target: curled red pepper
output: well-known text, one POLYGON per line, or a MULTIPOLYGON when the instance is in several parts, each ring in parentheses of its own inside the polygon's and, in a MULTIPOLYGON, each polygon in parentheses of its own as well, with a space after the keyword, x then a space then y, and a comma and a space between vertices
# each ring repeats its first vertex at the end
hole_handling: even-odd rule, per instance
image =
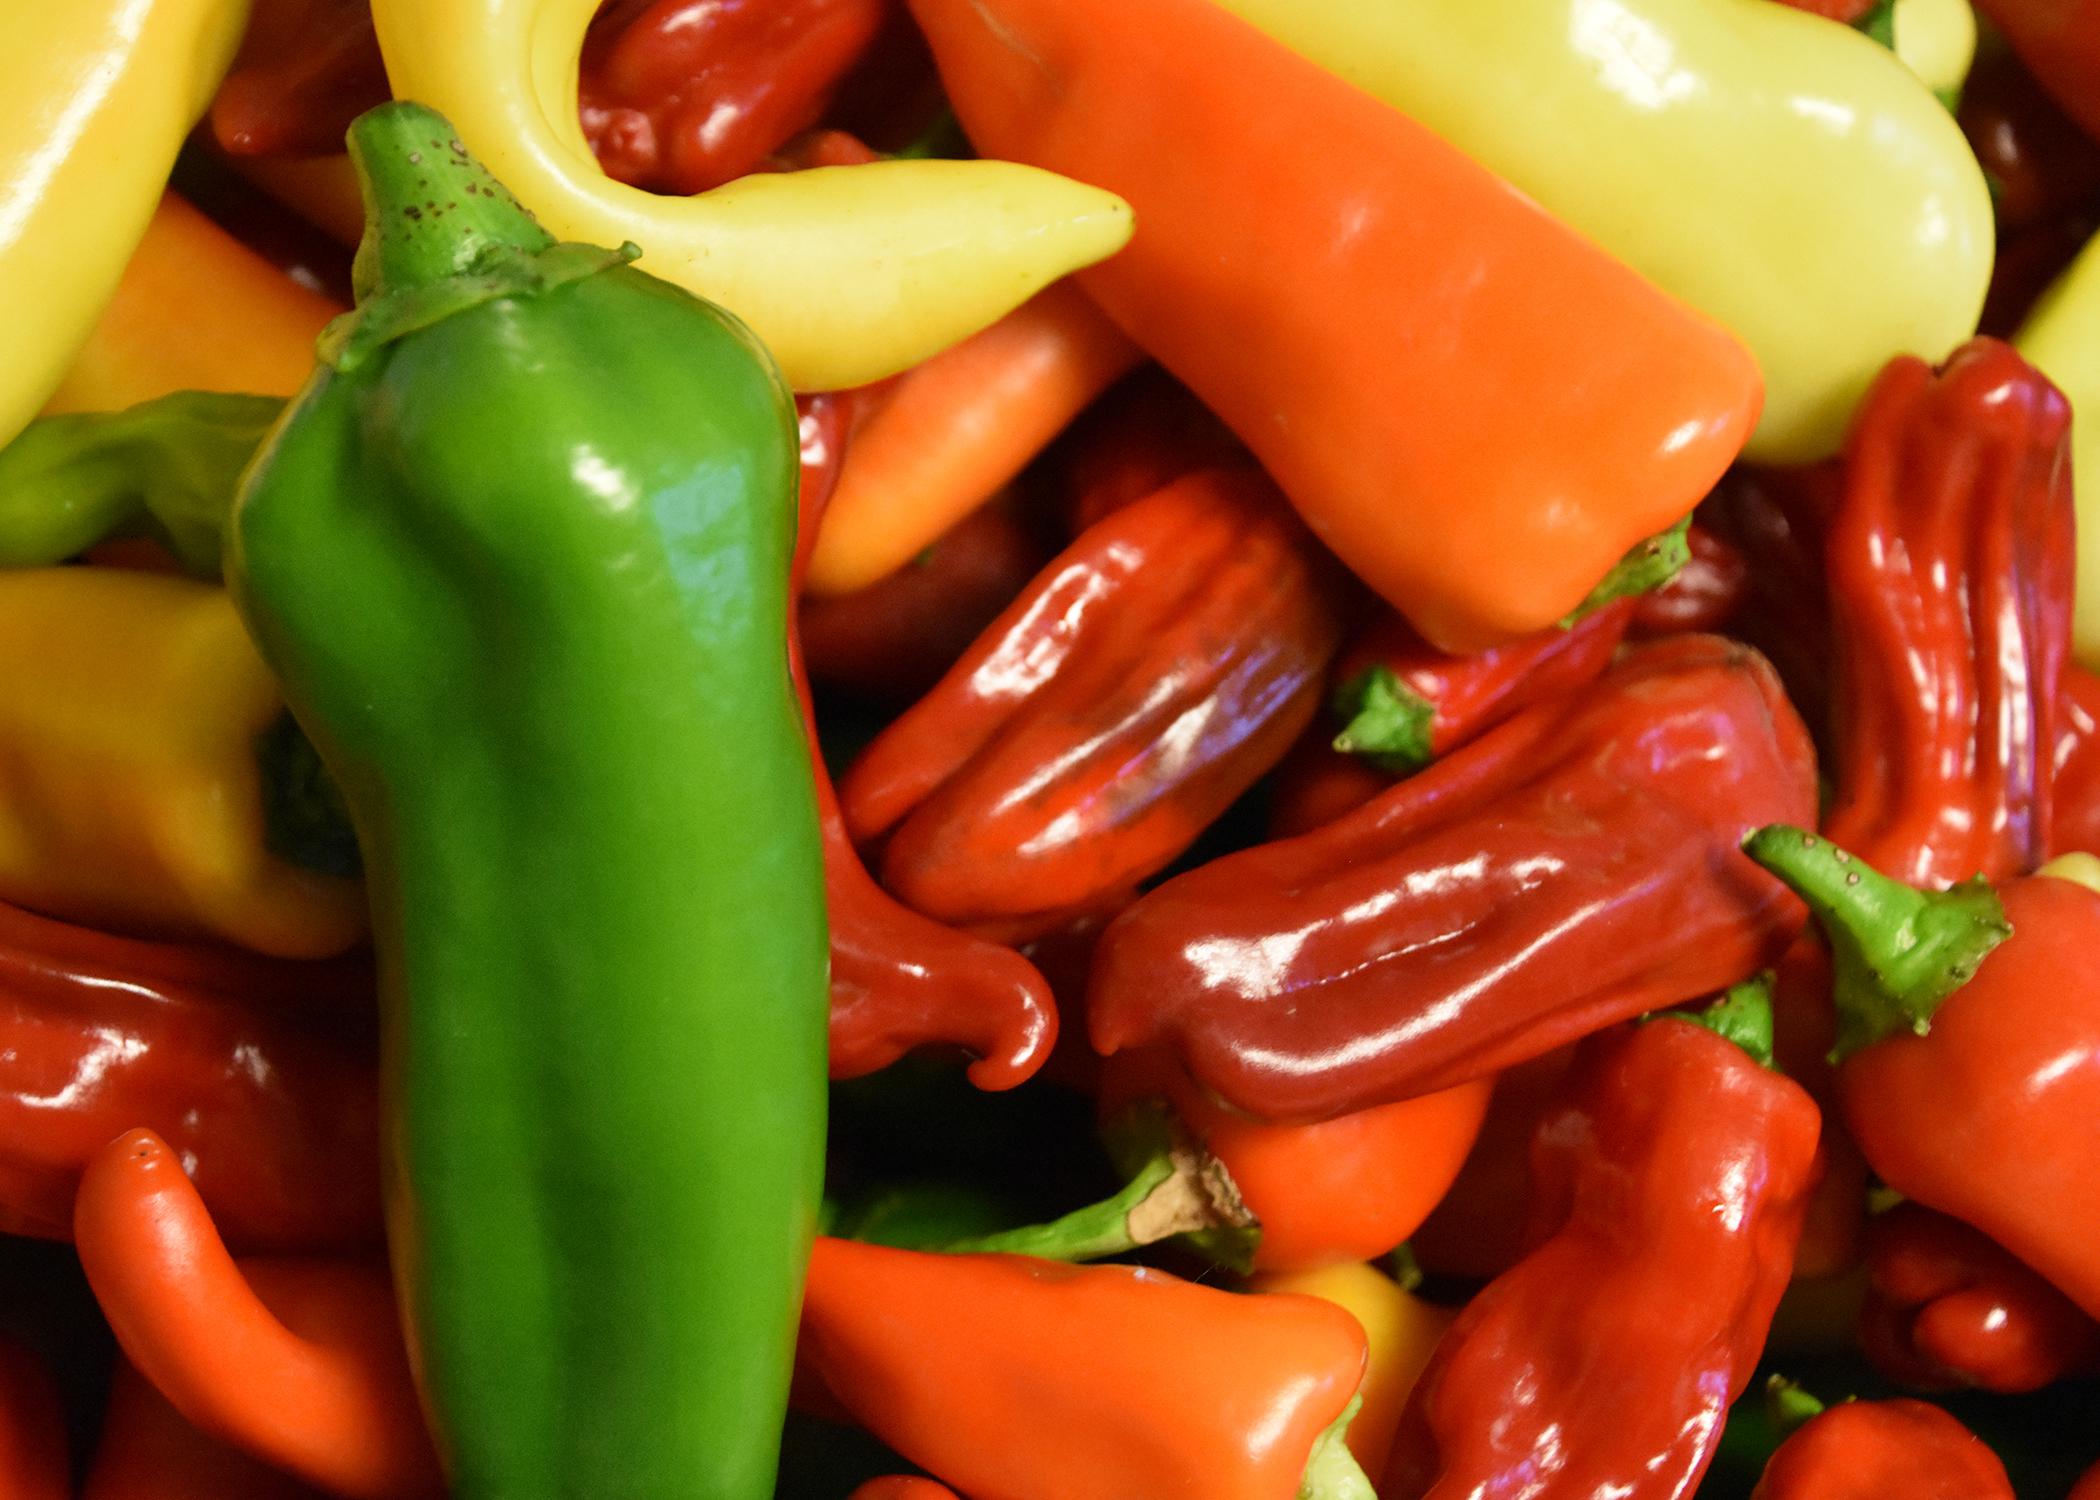
POLYGON ((1330 1117, 1490 1074, 1632 1015, 1713 991, 1769 964, 1797 927, 1798 908, 1742 858, 1736 844, 1768 808, 1814 808, 1813 753, 1770 668, 1751 650, 1715 637, 1682 635, 1636 647, 1580 694, 1532 708, 1337 822, 1308 834, 1226 856, 1153 889, 1109 926, 1098 949, 1087 1003, 1097 1051, 1170 1042, 1198 1082, 1256 1118, 1296 1122, 1330 1117))
POLYGON ((1902 1398, 1870 1402, 1850 1401, 1828 1408, 1795 1431, 1770 1459, 1751 1500, 2013 1500, 2014 1493, 2002 1463, 1979 1439, 1948 1413, 1927 1403, 1902 1398))
POLYGON ((2025 873, 2047 858, 2057 730, 2057 685, 2068 653, 2073 589, 2073 538, 2068 403, 2050 382, 2005 344, 1979 338, 1957 351, 1937 373, 1915 357, 1891 361, 1856 414, 1845 454, 1843 487, 1825 542, 1835 660, 1833 798, 1822 827, 1834 841, 1898 880, 1924 885, 2025 873))
POLYGON ((915 909, 942 920, 1031 936, 1106 902, 1163 868, 1278 760, 1315 711, 1325 663, 1339 642, 1338 583, 1308 534, 1260 471, 1213 469, 1191 474, 1099 521, 1043 571, 929 693, 871 744, 841 782, 847 826, 860 841, 887 837, 880 868, 884 886, 915 909))
POLYGON ((71 1235, 75 1187, 92 1156, 126 1127, 149 1124, 181 1152, 229 1239, 248 1251, 375 1246, 381 1238, 374 1026, 369 973, 352 965, 291 963, 219 948, 179 946, 110 936, 0 905, 0 1231, 62 1239, 71 1235))
POLYGON ((2100 1369, 2100 1325, 2032 1270, 1974 1229, 1914 1203, 1904 1203, 1879 1215, 1869 1226, 1866 1260, 1871 1283, 1861 1320, 1861 1343, 1870 1360, 1887 1376, 1922 1390, 1972 1386, 2008 1394, 2035 1391, 2067 1375, 2100 1369))
POLYGON ((1384 1500, 1543 1493, 1653 1500, 1690 1494, 1718 1444, 1728 1404, 1746 1387, 1792 1267, 1794 1245, 1816 1169, 1818 1111, 1803 1090, 1703 1025, 1673 1017, 1616 1030, 1585 1042, 1558 1106, 1546 1114, 1533 1141, 1532 1251, 1470 1302, 1443 1338, 1409 1401, 1379 1493, 1384 1500))

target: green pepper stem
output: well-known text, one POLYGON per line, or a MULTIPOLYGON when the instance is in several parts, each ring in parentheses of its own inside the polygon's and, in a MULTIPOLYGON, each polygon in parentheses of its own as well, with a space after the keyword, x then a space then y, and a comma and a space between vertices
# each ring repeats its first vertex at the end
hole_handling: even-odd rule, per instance
POLYGON ((1336 751, 1357 756, 1394 775, 1406 777, 1432 761, 1435 706, 1383 664, 1376 664, 1346 681, 1335 694, 1335 709, 1346 725, 1331 743, 1336 751))
POLYGON ((1768 972, 1729 988, 1720 999, 1700 1010, 1676 1010, 1660 1013, 1657 1020, 1665 1017, 1683 1020, 1710 1030, 1736 1044, 1762 1067, 1769 1069, 1775 1066, 1775 1030, 1772 977, 1768 972))
POLYGON ((2013 931, 1993 888, 1979 877, 1941 892, 1923 892, 1880 874, 1855 856, 1800 828, 1772 824, 1751 834, 1743 844, 1745 854, 1784 882, 1806 902, 1821 927, 1832 952, 1838 1025, 1834 1062, 1897 1031, 1925 1034, 1938 1007, 1972 977, 1984 957, 2013 931))
POLYGON ((1347 1430, 1362 1405, 1361 1393, 1353 1397, 1340 1415, 1314 1442, 1301 1477, 1297 1500, 1376 1500, 1374 1488, 1345 1442, 1347 1430))
POLYGON ((365 230, 353 263, 353 287, 360 305, 380 296, 438 283, 472 271, 494 251, 535 253, 551 247, 555 241, 464 146, 443 116, 413 101, 394 101, 366 111, 350 125, 346 139, 359 181, 365 212, 365 230))
POLYGON ((1826 1404, 1786 1377, 1774 1373, 1766 1383, 1765 1402, 1767 1417, 1779 1438, 1784 1439, 1827 1409, 1826 1404))

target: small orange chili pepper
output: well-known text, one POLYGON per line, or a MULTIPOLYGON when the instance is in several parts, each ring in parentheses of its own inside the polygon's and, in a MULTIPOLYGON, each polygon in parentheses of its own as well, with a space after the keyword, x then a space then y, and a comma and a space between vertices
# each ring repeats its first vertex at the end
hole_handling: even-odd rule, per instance
POLYGON ((111 1143, 88 1165, 75 1204, 75 1239, 87 1278, 124 1352, 186 1418, 205 1432, 351 1500, 417 1500, 442 1494, 442 1482, 411 1379, 389 1282, 381 1271, 357 1262, 254 1258, 235 1263, 173 1151, 152 1131, 134 1129, 111 1143))
POLYGON ((40 1356, 8 1339, 0 1339, 0 1494, 11 1500, 67 1500, 72 1494, 62 1405, 48 1366, 40 1356))
POLYGON ((314 341, 327 322, 345 309, 330 299, 295 282, 173 193, 165 194, 110 303, 45 409, 50 413, 121 409, 183 389, 288 396, 303 386, 314 365, 314 341))
POLYGON ((322 1500, 322 1493, 292 1476, 211 1438, 192 1425, 121 1355, 113 1371, 96 1452, 81 1500, 322 1500))

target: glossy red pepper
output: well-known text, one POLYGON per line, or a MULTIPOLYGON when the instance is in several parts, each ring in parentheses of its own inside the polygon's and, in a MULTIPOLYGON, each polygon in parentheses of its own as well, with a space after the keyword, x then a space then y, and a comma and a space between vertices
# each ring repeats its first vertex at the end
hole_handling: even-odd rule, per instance
POLYGON ((1473 1281, 1488 1281, 1516 1264, 1525 1252, 1526 1206, 1530 1189, 1530 1144, 1547 1112, 1554 1108, 1580 1044, 1570 1044, 1498 1074, 1478 1138, 1450 1188, 1408 1243, 1410 1251, 1425 1272, 1473 1281))
MULTIPOLYGON (((982 1088, 1009 1088, 1030 1077, 1050 1054, 1057 1036, 1057 1009, 1046 982, 1021 955, 931 921, 894 901, 870 877, 849 839, 817 737, 798 629, 790 635, 790 664, 800 693, 813 763, 824 849, 831 960, 830 1072, 836 1078, 877 1071, 918 1046, 956 1043, 977 1055, 970 1075, 982 1088)), ((797 590, 836 471, 848 422, 844 403, 836 397, 818 396, 802 400, 800 514, 794 567, 797 590)))
POLYGON ((2068 401, 2005 343, 1978 338, 1956 352, 1938 372, 1908 356, 1890 362, 1854 417, 1845 453, 1843 488, 1824 542, 1835 662, 1831 804, 1821 825, 1831 840, 1905 883, 1941 886, 1981 873, 1989 878, 2025 873, 2047 858, 2057 726, 2057 685, 2069 648, 2074 559, 2068 401))
POLYGON ((8 1338, 0 1337, 0 1494, 11 1500, 69 1500, 72 1493, 64 1411, 49 1368, 39 1355, 8 1338))
POLYGON ((1895 1191, 1976 1227, 2056 1286, 2089 1315, 2100 1317, 2100 1142, 2090 1125, 2100 1114, 2100 982, 2091 957, 2100 947, 2100 892, 2047 874, 2004 882, 1995 892, 1979 881, 1928 894, 1889 880, 1833 845, 1797 828, 1778 827, 1753 834, 1745 848, 1807 899, 1835 953, 1839 1061, 1837 1083, 1845 1121, 1875 1171, 1895 1191))
POLYGON ((1914 1388, 1932 1390, 1970 1386, 2010 1394, 2036 1390, 2070 1374, 2100 1370, 2100 1326, 2036 1273, 1973 1228, 1914 1203, 1903 1203, 1877 1216, 1869 1226, 1866 1262, 1871 1281, 1860 1324, 1861 1346, 1882 1374, 1914 1388))
POLYGON ((1108 927, 1097 954, 1087 1003, 1096 1050, 1171 1043, 1198 1082, 1257 1119, 1307 1122, 1423 1093, 1498 1071, 1627 1017, 1713 991, 1769 964, 1799 924, 1799 908, 1741 857, 1736 844, 1773 807, 1813 810, 1813 753, 1771 670, 1753 651, 1716 637, 1683 635, 1632 648, 1582 693, 1532 708, 1337 822, 1308 834, 1226 856, 1152 890, 1108 927))
POLYGON ((1900 1398, 1880 1401, 1848 1401, 1827 1409, 1796 1430, 1771 1457, 1751 1500, 1996 1500, 2013 1500, 2014 1493, 2002 1463, 1978 1438, 1948 1413, 1927 1403, 1900 1398))
POLYGON ((613 0, 594 21, 584 48, 579 102, 583 131, 609 176, 652 191, 683 195, 702 192, 749 172, 792 135, 816 122, 834 88, 875 38, 889 8, 885 0, 613 0))
POLYGON ((1348 1453, 1328 1432, 1350 1403, 1366 1363, 1365 1334, 1350 1313, 1314 1297, 1230 1294, 1149 1268, 1071 1265, 1008 1255, 941 1255, 819 1237, 812 1252, 800 1356, 852 1415, 897 1452, 977 1500, 1115 1500, 1138 1495, 1202 1494, 1224 1500, 1278 1500, 1327 1490, 1298 1488, 1316 1448, 1348 1453))
POLYGON ((1984 48, 1963 85, 1957 118, 1989 180, 1996 224, 2001 238, 2029 230, 2092 201, 2100 192, 2100 144, 2088 137, 2037 85, 2033 77, 2008 48, 1984 48))
POLYGON ((374 1040, 369 973, 356 966, 278 961, 221 948, 179 946, 113 937, 0 905, 0 1231, 61 1239, 71 1236, 74 1190, 91 1157, 119 1132, 142 1123, 160 1131, 181 1152, 231 1241, 246 1250, 373 1246, 381 1239, 374 1040))
POLYGON ((2050 855, 2084 851, 2100 854, 2100 675, 2074 663, 2068 663, 2060 682, 2058 702, 2058 736, 2053 770, 2050 855))
POLYGON ((1038 575, 937 685, 864 750, 840 784, 847 825, 858 842, 883 839, 882 884, 910 906, 940 920, 1032 935, 1109 901, 1165 867, 1279 759, 1316 710, 1326 662, 1340 641, 1342 583, 1275 489, 1256 469, 1212 469, 1191 474, 1099 521, 1038 575))
POLYGON ((1978 0, 1977 7, 2003 36, 2052 98, 2091 136, 2100 141, 2100 0, 1978 0))
POLYGON ((1193 470, 1252 462, 1243 444, 1195 396, 1156 365, 1146 365, 1117 384, 1076 420, 1051 455, 1071 532, 1076 536, 1112 512, 1147 496, 1193 470))
POLYGON ((959 1500, 954 1491, 936 1481, 922 1476, 892 1475, 871 1479, 854 1488, 848 1500, 959 1500))
POLYGON ((323 1500, 324 1492, 202 1432, 187 1420, 120 1354, 113 1370, 97 1444, 81 1500, 323 1500))
POLYGON ((1656 588, 1636 595, 1629 634, 1636 639, 1693 631, 1714 632, 1729 628, 1748 600, 1751 588, 1750 563, 1741 551, 1710 528, 1694 522, 1687 531, 1688 559, 1671 578, 1656 588))
POLYGON ((1820 745, 1827 744, 1831 689, 1830 607, 1823 563, 1824 537, 1839 494, 1841 466, 1834 460, 1810 466, 1782 468, 1740 464, 1731 469, 1697 512, 1701 522, 1742 554, 1748 565, 1748 595, 1732 620, 1728 633, 1753 644, 1777 669, 1789 696, 1820 745))
POLYGON ((1383 1500, 1534 1494, 1653 1500, 1688 1495, 1714 1454, 1729 1403, 1746 1387, 1792 1267, 1794 1246, 1816 1167, 1818 1113, 1806 1092, 1706 1026, 1672 1016, 1608 1032, 1584 1043, 1559 1104, 1544 1117, 1533 1143, 1532 1250, 1469 1303, 1440 1343, 1409 1402, 1379 1493, 1383 1500))

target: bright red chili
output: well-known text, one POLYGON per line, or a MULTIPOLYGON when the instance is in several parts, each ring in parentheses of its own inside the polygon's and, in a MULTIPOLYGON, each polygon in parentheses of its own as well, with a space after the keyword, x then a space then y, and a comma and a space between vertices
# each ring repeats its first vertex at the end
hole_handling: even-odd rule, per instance
POLYGON ((1690 1494, 1718 1444, 1728 1405, 1750 1379, 1792 1267, 1794 1246, 1816 1167, 1818 1112, 1804 1091, 1707 1026, 1671 1016, 1607 1032, 1584 1043, 1557 1107, 1547 1113, 1533 1142, 1532 1251, 1468 1303, 1440 1344, 1411 1396, 1379 1493, 1383 1500, 1544 1494, 1654 1500, 1690 1494))
POLYGON ((1199 470, 1102 519, 1040 573, 927 695, 864 750, 841 783, 841 803, 856 841, 883 839, 882 884, 913 908, 941 920, 1029 936, 1102 904, 1165 867, 1280 758, 1316 710, 1326 662, 1340 641, 1343 585, 1272 484, 1255 469, 1199 470))
POLYGON ((1429 1092, 1500 1070, 1629 1016, 1715 991, 1771 962, 1795 930, 1799 908, 1741 857, 1736 845, 1774 807, 1813 812, 1813 753, 1771 670, 1752 650, 1715 637, 1683 635, 1635 647, 1583 692, 1532 708, 1337 822, 1303 836, 1231 854, 1153 889, 1109 926, 1097 953, 1088 1003, 1096 1050, 1170 1043, 1198 1082, 1257 1119, 1307 1122, 1429 1092))
POLYGON ((150 1125, 180 1151, 230 1240, 246 1250, 371 1246, 381 1239, 374 1043, 370 974, 358 966, 283 962, 222 948, 180 946, 114 937, 0 905, 0 1231, 62 1239, 71 1237, 74 1191, 84 1167, 109 1139, 131 1126, 150 1125))
POLYGON ((1848 1401, 1824 1410, 1793 1433, 1770 1459, 1751 1500, 1973 1500, 2013 1500, 2014 1493, 2003 1465, 1985 1445, 1948 1413, 1925 1402, 1899 1398, 1879 1401, 1848 1401))

